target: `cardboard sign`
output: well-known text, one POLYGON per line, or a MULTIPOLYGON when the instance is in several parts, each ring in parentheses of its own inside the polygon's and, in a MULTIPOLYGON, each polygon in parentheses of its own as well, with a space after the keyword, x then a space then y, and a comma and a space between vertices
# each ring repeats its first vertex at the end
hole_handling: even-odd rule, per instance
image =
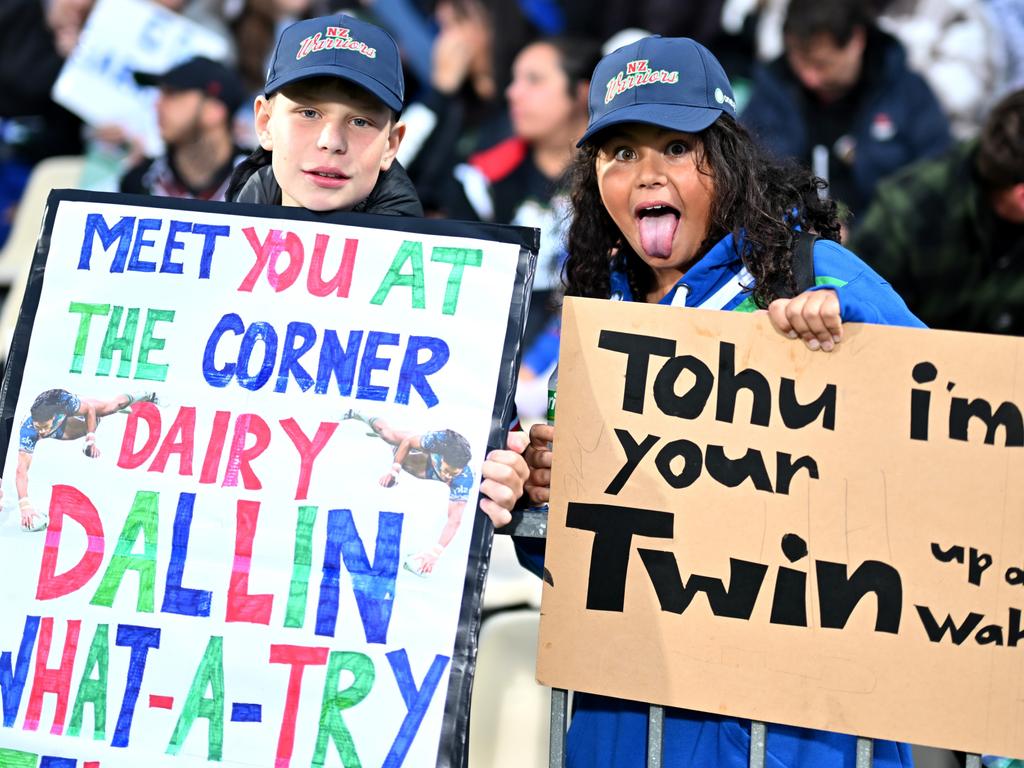
POLYGON ((133 71, 161 73, 196 55, 222 61, 228 54, 228 44, 222 37, 150 0, 98 0, 87 19, 78 44, 67 60, 54 85, 52 93, 54 100, 92 125, 116 124, 140 139, 148 156, 157 156, 164 150, 156 120, 155 103, 157 88, 138 86, 133 77, 133 71))
POLYGON ((53 194, 5 383, 2 422, 8 437, 0 521, 0 697, 0 760, 107 766, 252 765, 461 765, 482 587, 492 528, 477 506, 481 467, 489 446, 503 444, 528 275, 536 259, 535 231, 354 214, 325 217, 289 209, 61 191, 53 194))
POLYGON ((590 300, 569 300, 564 311, 552 487, 538 678, 547 685, 766 721, 987 753, 1024 755, 1024 472, 1024 339, 849 324, 836 353, 813 353, 773 332, 766 317, 590 300))

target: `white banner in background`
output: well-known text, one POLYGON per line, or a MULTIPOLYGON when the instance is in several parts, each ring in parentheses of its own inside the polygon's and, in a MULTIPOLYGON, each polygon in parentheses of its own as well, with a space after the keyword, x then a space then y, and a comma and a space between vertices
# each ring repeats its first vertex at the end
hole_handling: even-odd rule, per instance
POLYGON ((133 77, 133 71, 161 73, 190 58, 200 55, 223 61, 230 51, 224 38, 150 0, 98 0, 87 19, 77 46, 64 65, 52 91, 53 99, 93 126, 116 124, 141 140, 148 156, 160 155, 163 149, 155 114, 156 88, 138 86, 133 77))

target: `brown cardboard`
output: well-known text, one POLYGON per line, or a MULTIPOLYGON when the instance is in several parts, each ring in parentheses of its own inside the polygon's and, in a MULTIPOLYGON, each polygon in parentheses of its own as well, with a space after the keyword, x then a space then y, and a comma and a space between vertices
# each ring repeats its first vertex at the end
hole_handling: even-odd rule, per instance
MULTIPOLYGON (((1016 420, 1024 406, 1024 339, 848 324, 837 352, 816 354, 774 332, 765 316, 569 298, 564 310, 546 568, 552 576, 544 591, 537 679, 547 685, 748 718, 993 754, 1024 755, 1024 626, 1018 639, 1010 626, 1023 623, 1024 581, 1024 453, 1018 429, 996 428, 990 445, 981 419, 970 418, 966 439, 950 439, 950 407, 983 398, 1016 420), (716 380, 706 405, 695 419, 663 414, 653 394, 668 356, 650 355, 641 414, 623 409, 628 354, 600 347, 602 330, 672 340, 681 373, 674 390, 683 397, 696 383, 682 356, 702 361, 716 380), (765 571, 748 619, 739 599, 731 608, 736 617, 713 615, 706 593, 697 592, 685 607, 672 580, 672 558, 685 585, 695 574, 730 582, 730 557, 748 574, 765 571), (589 582, 596 533, 579 527, 590 504, 651 511, 608 510, 600 541, 611 541, 608 525, 671 525, 670 537, 634 536, 629 546, 620 610, 615 610, 615 547, 608 547, 589 582), (764 376, 772 389, 769 426, 751 425, 754 397, 744 389, 737 394, 733 422, 716 420, 721 344, 734 344, 735 370, 754 369, 764 376), (824 414, 802 428, 786 427, 780 414, 780 381, 792 379, 797 401, 807 404, 835 385, 834 429, 823 428, 824 414), (899 584, 901 592, 886 589, 883 612, 873 591, 858 602, 842 628, 822 626, 842 623, 837 574, 854 574, 863 563, 884 584, 899 584), (757 490, 750 478, 731 488, 713 478, 707 456, 723 478, 715 452, 736 459, 752 448, 761 452, 772 491, 757 490), (671 440, 679 451, 701 452, 703 471, 692 484, 677 489, 666 482, 654 459, 671 440), (617 430, 627 430, 639 444, 649 435, 660 437, 616 494, 605 492, 626 461, 617 430), (973 613, 984 615, 961 643, 929 640, 919 605, 942 623, 950 614, 959 626, 973 613), (819 477, 797 470, 786 493, 778 492, 778 454, 813 458, 819 477), (964 563, 939 561, 931 545, 963 547, 964 563), (663 610, 643 557, 654 562, 669 610, 663 610), (928 362, 938 371, 934 382, 916 383, 914 366, 928 362), (927 424, 928 439, 911 439, 912 400, 916 405, 918 438, 927 424), (970 582, 972 549, 977 566, 992 563, 970 582), (806 626, 799 626, 800 594, 806 597, 806 626), (566 526, 571 504, 577 528, 566 526)), ((660 387, 662 404, 672 405, 667 371, 660 387)), ((666 467, 669 475, 682 473, 683 459, 677 458, 666 467)))

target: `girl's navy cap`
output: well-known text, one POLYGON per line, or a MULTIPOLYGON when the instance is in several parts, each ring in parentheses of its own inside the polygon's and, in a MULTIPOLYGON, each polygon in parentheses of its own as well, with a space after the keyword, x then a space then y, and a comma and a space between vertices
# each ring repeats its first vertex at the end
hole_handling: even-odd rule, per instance
POLYGON ((650 36, 618 49, 604 57, 598 64, 591 79, 589 98, 589 125, 577 146, 581 146, 597 133, 610 126, 626 123, 643 123, 685 132, 698 132, 708 127, 724 112, 736 117, 735 102, 732 88, 722 66, 707 48, 691 39, 650 36))
POLYGON ((298 81, 315 77, 337 77, 351 82, 370 92, 392 110, 401 111, 404 98, 404 79, 397 45, 388 33, 374 25, 344 14, 337 14, 297 22, 284 29, 279 38, 270 63, 264 93, 268 96, 285 86, 298 81))

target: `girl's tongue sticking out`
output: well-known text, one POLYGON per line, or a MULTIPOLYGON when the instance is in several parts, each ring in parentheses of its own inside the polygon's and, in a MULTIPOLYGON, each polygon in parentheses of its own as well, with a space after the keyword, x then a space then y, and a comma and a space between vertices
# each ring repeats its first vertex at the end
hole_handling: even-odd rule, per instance
POLYGON ((666 258, 670 256, 672 251, 672 245, 679 221, 679 213, 666 206, 645 208, 639 212, 638 219, 639 233, 643 249, 649 258, 666 258))

